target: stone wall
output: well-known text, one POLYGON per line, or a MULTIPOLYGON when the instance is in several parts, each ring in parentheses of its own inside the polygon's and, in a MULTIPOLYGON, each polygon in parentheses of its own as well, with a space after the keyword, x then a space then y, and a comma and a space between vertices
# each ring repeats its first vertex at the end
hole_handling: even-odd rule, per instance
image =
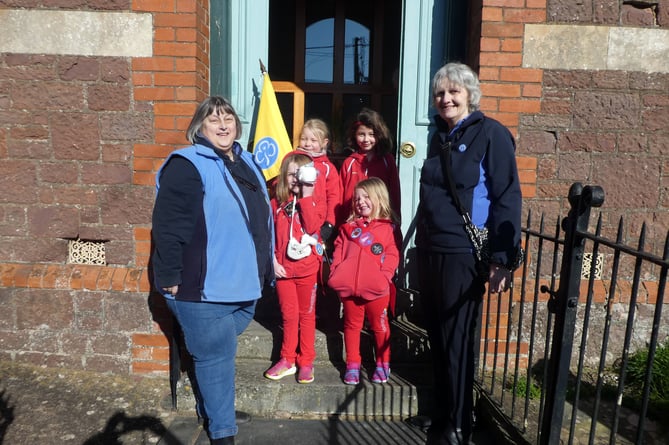
POLYGON ((669 171, 669 1, 588 1, 578 2, 549 0, 546 5, 546 25, 531 25, 525 28, 523 66, 541 71, 540 111, 522 114, 518 126, 519 154, 537 159, 536 195, 525 200, 525 210, 548 215, 566 214, 569 208, 564 197, 574 181, 603 186, 606 196, 602 209, 603 234, 615 236, 621 217, 624 224, 624 239, 638 239, 643 223, 647 224, 645 250, 661 256, 669 227, 667 178, 669 171))
POLYGON ((3 26, 0 60, 0 226, 0 358, 50 366, 127 373, 165 373, 168 366, 168 339, 171 320, 162 300, 150 292, 149 258, 151 247, 150 223, 155 189, 153 177, 168 152, 186 144, 185 130, 196 106, 208 93, 209 14, 207 1, 86 1, 73 6, 71 1, 32 2, 28 1, 0 1, 3 26), (105 266, 68 264, 68 241, 77 238, 104 244, 105 266), (40 40, 28 34, 36 22, 50 38, 40 40))
POLYGON ((0 256, 4 261, 24 263, 43 262, 65 263, 68 258, 68 239, 105 240, 106 257, 109 264, 129 266, 136 263, 134 228, 149 225, 153 189, 133 185, 133 144, 153 140, 153 116, 151 103, 134 99, 132 92, 130 60, 110 57, 88 57, 18 54, 0 54, 0 93, 3 99, 0 103, 0 114, 3 124, 0 152, 4 161, 0 165, 1 210, 0 227, 0 256))

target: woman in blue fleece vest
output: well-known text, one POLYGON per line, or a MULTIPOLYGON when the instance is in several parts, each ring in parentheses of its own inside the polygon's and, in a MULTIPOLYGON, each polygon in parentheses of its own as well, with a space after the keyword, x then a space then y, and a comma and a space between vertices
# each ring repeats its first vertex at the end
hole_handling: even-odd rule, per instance
POLYGON ((265 181, 251 154, 243 150, 237 140, 242 134, 241 122, 231 104, 222 97, 209 97, 198 106, 187 131, 187 138, 192 145, 171 153, 156 175, 157 193, 152 220, 152 232, 155 248, 152 257, 155 287, 165 296, 168 305, 183 331, 186 347, 193 358, 196 381, 199 392, 199 414, 204 417, 212 445, 233 444, 237 429, 234 406, 235 396, 235 357, 238 337, 248 325, 254 314, 256 301, 261 297, 263 285, 273 279, 272 252, 273 226, 265 181))
POLYGON ((479 111, 481 92, 477 76, 468 66, 458 63, 449 63, 437 71, 432 82, 436 128, 421 172, 419 209, 417 216, 416 244, 418 249, 418 270, 421 298, 433 358, 435 399, 428 439, 429 444, 467 444, 471 435, 475 352, 475 330, 486 282, 492 292, 504 292, 509 286, 513 277, 509 267, 513 262, 520 240, 521 194, 516 164, 514 138, 507 128, 479 111), (454 202, 444 173, 450 174, 461 205, 469 214, 475 226, 488 228, 492 264, 482 272, 477 267, 472 244, 464 228, 464 220, 454 202))

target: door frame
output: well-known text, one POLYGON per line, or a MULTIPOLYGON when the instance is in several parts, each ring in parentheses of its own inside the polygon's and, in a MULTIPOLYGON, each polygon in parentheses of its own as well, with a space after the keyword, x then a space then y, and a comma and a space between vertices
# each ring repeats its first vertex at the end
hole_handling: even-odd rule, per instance
MULTIPOLYGON (((398 147, 397 162, 402 186, 402 224, 404 261, 400 268, 400 288, 415 288, 415 248, 414 239, 416 210, 418 205, 420 172, 433 128, 431 120, 431 77, 445 61, 472 59, 475 51, 455 43, 459 39, 465 42, 474 36, 467 32, 467 5, 445 0, 402 0, 402 14, 397 123, 397 136, 398 147), (413 155, 408 157, 401 147, 413 148, 413 155)), ((211 48, 210 94, 219 94, 230 98, 238 113, 243 125, 242 145, 247 147, 252 134, 260 97, 262 77, 258 60, 268 60, 269 42, 269 0, 228 0, 211 2, 210 20, 211 48)), ((276 82, 275 91, 293 92, 295 104, 304 103, 303 93, 296 85, 289 82, 276 82)), ((293 119, 294 129, 289 129, 295 141, 295 128, 301 128, 303 115, 293 119)))

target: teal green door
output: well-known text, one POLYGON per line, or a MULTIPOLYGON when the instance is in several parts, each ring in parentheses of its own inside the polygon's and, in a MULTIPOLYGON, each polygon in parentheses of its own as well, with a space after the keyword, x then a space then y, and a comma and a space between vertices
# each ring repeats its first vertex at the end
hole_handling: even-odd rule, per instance
MULTIPOLYGON (((396 129, 398 148, 397 159, 402 187, 402 232, 404 236, 404 263, 400 270, 400 287, 415 289, 413 267, 415 263, 414 234, 414 218, 417 206, 420 170, 425 157, 431 128, 431 77, 444 62, 455 59, 464 60, 468 2, 457 0, 369 0, 357 3, 353 0, 341 0, 316 4, 303 0, 232 0, 224 2, 211 2, 211 93, 230 97, 242 120, 244 132, 240 141, 245 147, 251 137, 261 84, 260 59, 266 62, 272 81, 292 81, 306 94, 305 116, 318 112, 318 108, 326 108, 333 112, 320 117, 329 122, 337 143, 338 121, 345 121, 347 106, 351 101, 380 110, 391 128, 396 129), (369 80, 346 80, 346 49, 329 51, 327 59, 331 59, 330 71, 342 79, 328 78, 315 83, 306 78, 306 67, 311 67, 306 49, 313 45, 308 38, 308 19, 313 9, 325 16, 324 8, 334 11, 333 18, 345 13, 371 28, 381 24, 384 34, 374 31, 379 43, 368 58, 380 69, 367 73, 369 80), (270 40, 284 44, 271 53, 270 40), (400 23, 401 33, 398 43, 395 23, 400 23), (374 25, 366 24, 370 17, 378 16, 386 19, 373 19, 374 25), (399 80, 393 74, 398 66, 399 80), (367 19, 359 18, 364 10, 367 19), (303 35, 296 29, 307 29, 303 35)), ((289 121, 291 113, 284 113, 284 120, 289 121)), ((334 21, 322 20, 326 24, 334 21)))
POLYGON ((465 52, 467 2, 438 0, 405 0, 403 4, 402 43, 400 63, 400 75, 398 105, 398 153, 397 157, 402 187, 402 232, 404 236, 404 263, 400 271, 400 287, 407 289, 416 289, 415 276, 415 252, 414 243, 416 210, 418 203, 420 169, 425 158, 432 127, 429 120, 434 111, 431 107, 431 78, 443 63, 455 59, 463 60, 465 52))

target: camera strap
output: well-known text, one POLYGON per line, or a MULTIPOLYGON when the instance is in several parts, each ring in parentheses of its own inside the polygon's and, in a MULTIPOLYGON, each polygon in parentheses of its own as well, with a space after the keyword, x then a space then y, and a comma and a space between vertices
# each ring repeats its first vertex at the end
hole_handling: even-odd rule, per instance
MULTIPOLYGON (((296 207, 296 195, 294 195, 293 198, 292 209, 291 220, 289 236, 290 239, 295 239, 293 236, 293 224, 295 217, 296 212, 297 214, 296 207)), ((302 227, 301 228, 302 233, 305 233, 302 227)))

